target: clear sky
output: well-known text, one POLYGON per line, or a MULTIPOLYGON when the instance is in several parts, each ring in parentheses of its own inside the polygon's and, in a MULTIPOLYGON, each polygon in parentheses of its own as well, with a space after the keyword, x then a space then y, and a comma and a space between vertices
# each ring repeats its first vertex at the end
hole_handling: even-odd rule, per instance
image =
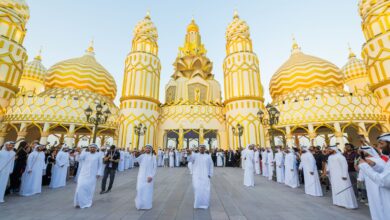
POLYGON ((95 42, 95 50, 97 59, 115 78, 118 89, 116 100, 117 104, 121 94, 125 58, 130 51, 133 28, 145 15, 147 10, 150 10, 152 20, 157 27, 159 35, 159 56, 162 66, 160 88, 160 100, 164 102, 164 89, 173 71, 172 63, 176 57, 178 49, 183 43, 187 24, 193 15, 200 28, 203 43, 208 51, 207 55, 214 63, 213 73, 223 87, 223 74, 222 65, 225 55, 225 33, 227 25, 232 21, 233 12, 236 8, 240 16, 249 24, 255 52, 259 56, 262 83, 265 89, 265 98, 270 101, 268 86, 271 76, 290 55, 293 33, 305 53, 317 56, 329 60, 341 68, 348 60, 348 42, 356 54, 360 55, 360 50, 364 40, 360 25, 361 19, 358 13, 358 0, 215 0, 99 0, 28 0, 31 16, 27 26, 28 32, 24 43, 31 60, 43 46, 43 63, 47 68, 62 60, 82 56, 92 37, 95 42))

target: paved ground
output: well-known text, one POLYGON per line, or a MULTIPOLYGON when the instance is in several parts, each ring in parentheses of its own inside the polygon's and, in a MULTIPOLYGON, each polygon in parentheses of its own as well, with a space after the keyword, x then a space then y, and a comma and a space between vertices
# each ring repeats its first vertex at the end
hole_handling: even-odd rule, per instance
POLYGON ((100 184, 98 182, 93 206, 88 209, 76 209, 72 207, 75 183, 70 183, 64 188, 53 190, 44 187, 42 194, 30 197, 6 196, 6 203, 0 204, 0 219, 13 219, 17 220, 34 219, 69 219, 73 220, 100 219, 114 220, 118 219, 171 220, 176 219, 180 220, 195 219, 203 220, 212 219, 266 219, 310 220, 319 219, 343 220, 352 219, 356 220, 365 219, 370 219, 367 206, 363 205, 357 210, 348 210, 333 206, 328 192, 325 197, 317 198, 305 195, 302 188, 294 189, 269 181, 257 175, 255 179, 256 186, 252 188, 247 188, 242 185, 242 179, 243 171, 238 168, 216 168, 214 178, 212 179, 211 206, 209 210, 193 210, 193 193, 191 183, 191 177, 186 168, 158 168, 155 186, 153 210, 147 211, 137 211, 134 204, 137 169, 118 173, 112 192, 108 194, 98 195, 100 184))

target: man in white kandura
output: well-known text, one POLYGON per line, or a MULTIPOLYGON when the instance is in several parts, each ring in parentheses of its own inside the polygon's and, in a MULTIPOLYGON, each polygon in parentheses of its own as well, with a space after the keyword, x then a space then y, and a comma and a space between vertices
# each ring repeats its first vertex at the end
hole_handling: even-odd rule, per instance
POLYGON ((320 182, 315 158, 309 150, 307 146, 302 146, 302 150, 301 161, 299 166, 299 170, 303 170, 304 178, 305 182, 304 187, 305 185, 305 193, 312 196, 323 196, 322 190, 320 182))
POLYGON ((124 171, 125 167, 125 158, 123 149, 121 149, 119 150, 120 156, 120 160, 118 164, 118 171, 120 172, 124 171))
POLYGON ((58 188, 63 187, 66 185, 66 181, 69 164, 69 155, 67 152, 68 148, 65 144, 58 153, 55 159, 55 163, 53 167, 52 168, 52 177, 50 183, 50 188, 58 188))
POLYGON ((327 171, 329 174, 330 181, 332 189, 332 197, 334 205, 344 207, 348 209, 356 209, 358 206, 354 192, 353 187, 350 180, 348 172, 348 165, 346 159, 339 151, 336 146, 328 148, 329 158, 328 156, 327 171))
POLYGON ((173 150, 172 147, 169 151, 169 167, 172 168, 173 168, 175 164, 174 155, 175 155, 173 150))
MULTIPOLYGON (((364 181, 365 187, 366 187, 367 195, 369 203, 369 208, 371 216, 373 220, 380 220, 385 219, 385 212, 386 212, 380 199, 380 187, 363 172, 359 170, 358 181, 364 181)), ((359 152, 364 154, 364 158, 373 162, 376 164, 373 168, 378 172, 382 172, 386 165, 386 163, 381 159, 379 155, 372 147, 368 146, 362 146, 359 152)))
POLYGON ((286 153, 285 160, 285 184, 290 187, 292 188, 296 188, 299 187, 299 180, 298 173, 296 156, 292 148, 286 148, 285 153, 286 153))
POLYGON ((130 165, 130 155, 129 150, 127 147, 124 152, 124 160, 125 158, 124 163, 124 167, 125 171, 127 169, 129 169, 130 165))
MULTIPOLYGON (((378 164, 370 158, 361 158, 359 162, 359 171, 365 175, 365 179, 370 179, 379 189, 379 196, 374 199, 374 204, 380 203, 381 205, 375 207, 377 213, 380 211, 382 219, 390 219, 390 211, 389 213, 390 207, 390 162, 388 161, 383 169, 378 168, 379 164, 378 164)), ((390 133, 384 133, 377 138, 378 146, 381 147, 382 151, 390 151, 390 133)), ((373 220, 375 220, 373 213, 371 212, 371 216, 373 220)), ((369 198, 370 205, 372 200, 369 198)), ((371 210, 371 204, 369 209, 371 210)))
POLYGON ((14 166, 15 156, 15 152, 14 150, 15 142, 6 142, 3 147, 0 151, 0 203, 4 203, 4 196, 10 174, 13 172, 14 166))
POLYGON ((96 182, 100 175, 100 171, 102 164, 102 160, 101 155, 96 152, 98 147, 95 143, 89 145, 89 152, 85 151, 81 152, 79 160, 82 161, 82 167, 78 178, 75 195, 74 196, 74 206, 77 208, 88 208, 92 206, 94 191, 95 193, 96 182))
POLYGON ((244 155, 242 155, 244 158, 244 165, 242 166, 245 166, 244 175, 244 186, 251 187, 255 186, 254 185, 254 163, 255 165, 253 147, 254 147, 251 143, 250 146, 249 144, 244 152, 244 155))
POLYGON ((258 175, 260 175, 260 149, 258 149, 254 148, 254 159, 255 173, 258 175))
POLYGON ((275 158, 276 172, 277 182, 280 183, 284 183, 284 175, 285 177, 284 170, 284 155, 280 148, 280 146, 276 146, 277 153, 275 153, 275 158))
POLYGON ((162 152, 161 148, 159 148, 157 154, 158 167, 162 167, 163 165, 163 150, 162 152))
POLYGON ((210 196, 211 186, 210 179, 213 175, 213 162, 210 155, 205 153, 206 145, 199 145, 200 150, 198 154, 191 154, 190 160, 193 164, 193 171, 192 180, 194 192, 194 208, 205 209, 209 208, 210 196))
POLYGON ((37 144, 35 144, 33 152, 31 152, 28 156, 26 168, 22 176, 21 181, 21 188, 19 194, 22 196, 31 196, 35 194, 41 193, 42 185, 42 177, 46 168, 44 157, 40 156, 44 153, 41 152, 41 145, 37 144))
POLYGON ((273 151, 271 147, 268 147, 267 150, 267 155, 268 171, 268 179, 271 180, 273 179, 274 171, 274 158, 273 151))
POLYGON ((267 177, 268 177, 268 166, 267 159, 268 161, 267 150, 264 148, 263 147, 261 153, 262 157, 262 161, 261 159, 262 167, 262 176, 267 177))
POLYGON ((147 210, 152 208, 153 199, 154 181, 154 177, 156 173, 157 169, 157 162, 156 157, 153 153, 153 149, 151 145, 145 145, 145 152, 134 160, 139 163, 139 170, 137 178, 137 184, 136 188, 137 192, 135 200, 135 205, 138 210, 142 209, 143 210, 147 210))

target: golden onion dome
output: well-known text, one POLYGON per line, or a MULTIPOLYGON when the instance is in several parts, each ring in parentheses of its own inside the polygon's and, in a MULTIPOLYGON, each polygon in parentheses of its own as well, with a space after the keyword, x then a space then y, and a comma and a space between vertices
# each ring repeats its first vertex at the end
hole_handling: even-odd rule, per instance
POLYGON ((195 22, 194 18, 192 18, 191 22, 187 27, 187 33, 192 32, 199 32, 199 27, 195 22))
POLYGON ((29 7, 26 2, 25 0, 1 0, 0 3, 0 8, 8 8, 14 11, 17 15, 19 17, 26 23, 30 16, 29 7))
POLYGON ((296 91, 306 89, 318 87, 336 87, 341 88, 343 87, 342 76, 338 67, 332 63, 326 60, 313 56, 302 53, 294 38, 294 42, 291 56, 275 73, 272 77, 270 83, 270 93, 273 98, 296 91))
POLYGON ((87 50, 85 55, 80 57, 66 60, 60 62, 54 65, 49 69, 45 79, 45 89, 58 88, 71 88, 81 90, 88 90, 93 92, 107 97, 113 100, 116 95, 117 89, 115 81, 111 74, 95 59, 94 53, 94 49, 92 43, 87 50))
POLYGON ((21 79, 28 79, 36 81, 43 83, 47 72, 47 70, 43 64, 42 65, 41 50, 38 55, 34 58, 34 60, 26 64, 23 70, 23 73, 21 79))
POLYGON ((368 74, 366 70, 366 66, 362 60, 358 59, 351 49, 350 47, 349 59, 347 63, 343 66, 341 70, 343 74, 344 80, 347 81, 354 79, 368 76, 368 74))
POLYGON ((134 29, 133 34, 135 38, 140 37, 145 37, 153 39, 155 41, 159 40, 158 39, 158 34, 157 29, 154 24, 151 20, 149 12, 148 12, 144 19, 139 22, 138 23, 134 29))
POLYGON ((226 32, 226 40, 229 41, 233 39, 238 36, 245 38, 249 38, 250 36, 249 26, 247 24, 244 20, 240 19, 237 11, 235 11, 234 14, 233 20, 228 26, 226 32))

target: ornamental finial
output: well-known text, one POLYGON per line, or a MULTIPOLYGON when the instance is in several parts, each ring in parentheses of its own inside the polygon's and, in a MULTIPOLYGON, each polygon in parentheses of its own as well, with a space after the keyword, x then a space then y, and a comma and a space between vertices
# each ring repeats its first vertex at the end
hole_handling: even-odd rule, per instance
POLYGON ((236 19, 234 18, 239 18, 238 12, 237 9, 234 9, 234 14, 233 18, 236 19))
POLYGON ((42 60, 41 54, 42 56, 42 45, 39 50, 37 55, 36 55, 34 59, 40 61, 42 60))
POLYGON ((89 44, 89 46, 86 52, 94 54, 94 39, 92 38, 89 44))
POLYGON ((150 10, 148 9, 146 13, 145 19, 150 19, 150 10))
POLYGON ((292 38, 293 42, 292 49, 292 54, 293 54, 297 53, 301 51, 300 49, 301 49, 298 44, 294 35, 293 33, 292 38))
POLYGON ((354 52, 353 52, 351 47, 349 43, 348 45, 349 53, 349 59, 357 57, 356 56, 354 52))

